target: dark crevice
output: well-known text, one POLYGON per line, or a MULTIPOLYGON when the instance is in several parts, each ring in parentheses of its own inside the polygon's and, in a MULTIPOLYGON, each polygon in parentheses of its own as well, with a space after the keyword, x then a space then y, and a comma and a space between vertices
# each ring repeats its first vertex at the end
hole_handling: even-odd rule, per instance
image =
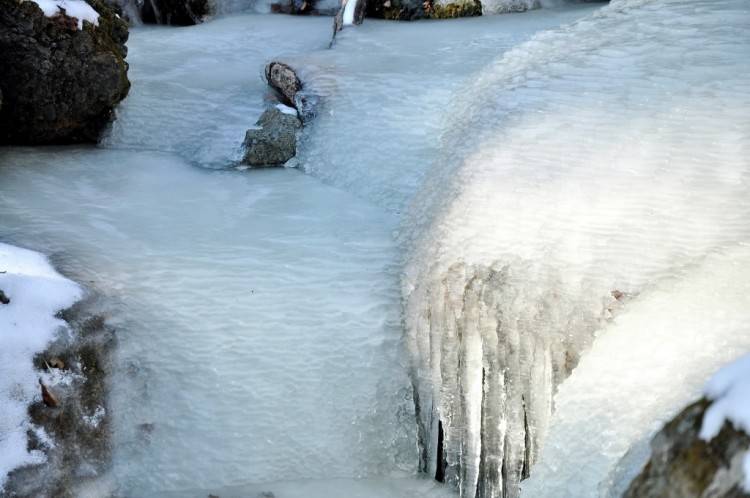
POLYGON ((528 419, 528 415, 525 400, 522 395, 522 406, 524 418, 524 438, 525 452, 522 471, 521 480, 527 479, 530 474, 531 446, 531 437, 529 429, 528 419))
POLYGON ((486 401, 485 397, 486 391, 485 387, 486 379, 486 371, 484 367, 482 369, 482 397, 480 407, 481 410, 480 415, 480 454, 479 469, 475 497, 482 498, 485 496, 483 483, 487 480, 488 469, 487 466, 488 464, 487 459, 485 439, 486 425, 486 418, 485 407, 486 401))
POLYGON ((436 481, 441 482, 441 483, 445 482, 445 474, 447 466, 447 461, 444 452, 444 434, 442 420, 438 420, 438 433, 437 456, 437 463, 435 477, 436 481))

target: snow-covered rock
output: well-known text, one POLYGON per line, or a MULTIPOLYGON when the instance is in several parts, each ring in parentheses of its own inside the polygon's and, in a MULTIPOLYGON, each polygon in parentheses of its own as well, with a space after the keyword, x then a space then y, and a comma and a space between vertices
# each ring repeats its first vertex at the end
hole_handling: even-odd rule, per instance
POLYGON ((126 49, 125 45, 128 35, 128 25, 102 0, 46 0, 22 2, 11 0, 0 0, 0 89, 3 95, 3 105, 0 111, 0 144, 32 144, 96 142, 105 126, 113 119, 115 105, 127 95, 130 85, 127 76, 126 49))

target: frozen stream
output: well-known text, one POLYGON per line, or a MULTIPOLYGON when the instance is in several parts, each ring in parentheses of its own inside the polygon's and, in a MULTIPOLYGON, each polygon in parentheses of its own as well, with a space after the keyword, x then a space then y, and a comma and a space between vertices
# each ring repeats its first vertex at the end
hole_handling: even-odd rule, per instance
POLYGON ((401 221, 398 215, 436 157, 444 110, 456 91, 489 60, 538 31, 584 15, 580 10, 542 10, 519 16, 405 25, 372 22, 342 34, 334 51, 327 51, 331 20, 244 15, 223 18, 189 29, 142 28, 134 31, 128 44, 133 88, 104 147, 2 149, 0 155, 0 240, 49 254, 61 272, 104 296, 100 305, 118 331, 119 347, 111 397, 115 450, 113 472, 82 493, 128 497, 257 495, 338 497, 439 496, 453 492, 417 478, 418 454, 411 385, 401 344, 399 275, 401 258, 392 236, 401 221), (327 101, 299 159, 300 170, 242 171, 224 168, 237 158, 240 140, 261 112, 266 89, 258 76, 265 61, 279 56, 299 67, 327 101))

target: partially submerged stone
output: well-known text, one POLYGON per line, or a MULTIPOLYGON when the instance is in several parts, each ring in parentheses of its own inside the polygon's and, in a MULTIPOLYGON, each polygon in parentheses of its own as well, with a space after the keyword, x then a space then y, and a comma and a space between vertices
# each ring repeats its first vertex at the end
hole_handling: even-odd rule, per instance
POLYGON ((265 167, 282 165, 292 158, 296 153, 297 132, 302 126, 301 121, 294 115, 275 107, 264 112, 256 123, 260 128, 247 131, 243 146, 246 150, 242 162, 252 167, 265 167))

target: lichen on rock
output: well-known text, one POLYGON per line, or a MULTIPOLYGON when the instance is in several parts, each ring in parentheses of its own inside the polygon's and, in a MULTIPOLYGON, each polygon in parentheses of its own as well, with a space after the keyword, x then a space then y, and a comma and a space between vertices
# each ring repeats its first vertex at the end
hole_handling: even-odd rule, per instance
POLYGON ((114 106, 128 94, 130 83, 127 76, 128 66, 124 59, 127 53, 128 24, 103 0, 86 0, 99 15, 98 26, 83 20, 82 29, 78 29, 78 19, 68 16, 63 10, 49 18, 33 1, 0 0, 0 90, 3 100, 0 110, 0 144, 18 144, 22 145, 97 142, 103 130, 114 117, 114 106))

